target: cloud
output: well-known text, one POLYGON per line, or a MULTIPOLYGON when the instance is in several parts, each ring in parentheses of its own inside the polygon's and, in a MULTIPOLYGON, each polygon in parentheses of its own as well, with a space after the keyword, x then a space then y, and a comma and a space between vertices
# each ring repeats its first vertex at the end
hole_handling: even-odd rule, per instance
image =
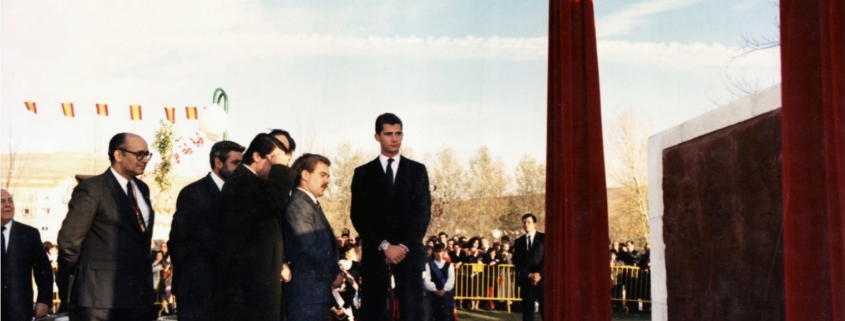
POLYGON ((682 9, 690 6, 702 0, 650 0, 632 4, 599 19, 596 24, 598 37, 604 37, 625 35, 633 32, 635 28, 640 26, 649 22, 649 16, 669 11, 682 9))
POLYGON ((602 40, 597 43, 600 63, 607 63, 637 65, 672 66, 682 67, 695 66, 717 66, 732 63, 736 63, 754 67, 770 67, 774 63, 779 63, 779 50, 771 50, 759 51, 747 56, 740 56, 744 51, 741 47, 728 46, 718 43, 707 44, 698 42, 692 43, 668 42, 638 42, 607 40, 602 40))

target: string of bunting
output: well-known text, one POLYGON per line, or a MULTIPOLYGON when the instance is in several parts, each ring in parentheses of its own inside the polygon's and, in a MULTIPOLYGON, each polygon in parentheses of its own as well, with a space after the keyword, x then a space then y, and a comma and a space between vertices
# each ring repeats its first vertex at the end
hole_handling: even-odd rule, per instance
MULTIPOLYGON (((176 151, 171 156, 178 165, 181 162, 180 157, 187 157, 192 154, 195 148, 202 148, 204 144, 204 140, 199 131, 195 131, 192 136, 188 138, 188 141, 182 141, 180 145, 176 146, 176 151)), ((142 120, 142 109, 141 105, 129 105, 129 112, 131 121, 138 121, 142 120)), ((62 112, 65 117, 76 118, 74 103, 66 102, 68 103, 61 103, 61 108, 62 112)), ((105 117, 109 117, 109 108, 107 104, 95 103, 96 115, 105 117)), ((195 120, 199 119, 197 107, 193 106, 185 107, 186 119, 191 120, 195 120)), ((171 123, 175 123, 176 119, 176 107, 164 107, 165 117, 171 123)), ((31 101, 25 101, 26 110, 34 114, 38 114, 37 106, 35 102, 31 101)))
MULTIPOLYGON (((130 119, 134 121, 140 121, 143 117, 141 105, 129 105, 129 111, 130 119)), ((61 105, 62 114, 66 117, 72 118, 76 117, 74 104, 69 102, 63 102, 61 105)), ((107 104, 95 103, 96 115, 100 116, 109 117, 109 108, 107 104)), ((191 120, 198 120, 198 111, 196 106, 187 106, 185 110, 186 119, 191 120)), ((175 123, 176 119, 176 107, 164 107, 165 117, 170 123, 175 123)), ((34 114, 38 114, 36 102, 30 101, 24 101, 26 109, 34 114)))

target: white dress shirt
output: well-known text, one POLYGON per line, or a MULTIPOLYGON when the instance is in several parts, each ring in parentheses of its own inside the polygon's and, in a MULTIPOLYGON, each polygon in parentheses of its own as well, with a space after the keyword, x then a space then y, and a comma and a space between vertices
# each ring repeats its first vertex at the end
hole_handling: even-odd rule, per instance
POLYGON ((9 239, 12 223, 13 225, 13 220, 11 220, 6 224, 4 225, 5 229, 6 230, 2 231, 2 236, 4 239, 5 248, 2 250, 7 251, 8 249, 9 243, 10 237, 9 239))
MULTIPOLYGON (((137 202, 138 207, 141 212, 144 221, 144 225, 149 229, 150 208, 147 204, 146 200, 143 196, 134 180, 131 181, 131 182, 136 193, 135 194, 135 198, 137 202)), ((127 196, 129 195, 126 187, 128 182, 130 181, 121 175, 112 167, 109 168, 117 180, 122 189, 127 196)))
POLYGON ((220 190, 222 191, 222 188, 225 182, 225 181, 212 171, 211 170, 210 175, 212 179, 219 189, 220 190))
POLYGON ((393 157, 388 157, 380 153, 379 158, 380 162, 386 174, 387 170, 388 159, 391 158, 394 160, 391 165, 391 167, 393 171, 393 180, 395 183, 396 176, 398 172, 398 170, 399 162, 401 157, 400 153, 393 157))

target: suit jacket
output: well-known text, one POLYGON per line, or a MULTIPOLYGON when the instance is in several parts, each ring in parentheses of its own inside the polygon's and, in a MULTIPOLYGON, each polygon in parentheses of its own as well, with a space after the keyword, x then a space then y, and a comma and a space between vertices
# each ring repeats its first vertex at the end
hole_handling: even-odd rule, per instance
POLYGON ((9 311, 4 311, 14 320, 31 320, 33 316, 33 276, 38 290, 37 302, 51 305, 53 276, 51 265, 45 250, 42 244, 39 231, 33 227, 14 221, 11 226, 7 247, 7 256, 8 262, 2 262, 2 300, 9 311))
POLYGON ((205 284, 211 286, 213 270, 211 263, 214 257, 214 250, 216 243, 217 215, 218 203, 221 192, 209 173, 207 176, 188 185, 181 190, 177 198, 176 209, 173 218, 168 244, 174 271, 172 287, 172 293, 179 295, 184 282, 188 286, 187 291, 193 292, 198 289, 191 289, 191 284, 205 284))
POLYGON ((220 226, 217 245, 218 251, 214 264, 213 298, 215 309, 215 319, 220 320, 279 320, 282 300, 280 274, 284 257, 283 241, 280 226, 280 218, 293 185, 295 174, 293 170, 281 165, 273 165, 266 181, 262 180, 254 173, 244 166, 238 167, 226 182, 220 196, 220 226))
POLYGON ((337 240, 330 225, 323 212, 305 192, 295 188, 287 203, 283 223, 284 228, 285 252, 290 262, 292 273, 292 279, 290 283, 285 284, 286 303, 289 307, 293 304, 308 304, 333 302, 331 284, 340 272, 338 263, 339 257, 337 240))
POLYGON ((430 221, 431 201, 427 171, 425 165, 401 156, 393 187, 389 186, 385 172, 378 158, 355 169, 351 187, 351 219, 354 226, 361 236, 363 243, 362 263, 366 271, 367 261, 384 263, 384 256, 378 249, 378 245, 385 240, 393 244, 404 244, 410 250, 403 262, 416 266, 421 273, 427 260, 422 241, 430 221))
POLYGON ((59 268, 67 271, 71 275, 69 300, 71 304, 91 308, 129 308, 150 305, 154 300, 150 257, 149 253, 155 217, 149 198, 149 188, 144 182, 134 179, 141 197, 137 201, 144 201, 150 209, 149 221, 145 232, 142 231, 129 197, 109 169, 103 174, 81 181, 74 189, 68 206, 69 210, 58 234, 59 258, 59 268))
POLYGON ((525 286, 531 284, 527 274, 534 273, 541 273, 541 284, 544 279, 544 233, 537 231, 533 240, 531 250, 528 250, 527 245, 526 235, 523 235, 516 239, 513 248, 514 252, 512 261, 515 266, 517 274, 517 281, 520 286, 525 286))

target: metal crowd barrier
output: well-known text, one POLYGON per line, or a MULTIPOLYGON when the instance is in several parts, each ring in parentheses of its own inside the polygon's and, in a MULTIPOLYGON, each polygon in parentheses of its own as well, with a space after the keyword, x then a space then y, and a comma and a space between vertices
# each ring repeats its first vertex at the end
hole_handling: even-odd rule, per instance
POLYGON ((633 266, 611 266, 611 300, 616 306, 630 313, 630 307, 636 307, 640 304, 644 305, 645 310, 651 302, 651 289, 650 270, 643 271, 639 267, 633 266))
POLYGON ((456 270, 455 277, 455 300, 488 300, 493 301, 506 302, 508 311, 510 313, 512 301, 521 301, 519 290, 515 282, 516 277, 514 265, 510 264, 491 265, 477 264, 463 264, 456 270))

